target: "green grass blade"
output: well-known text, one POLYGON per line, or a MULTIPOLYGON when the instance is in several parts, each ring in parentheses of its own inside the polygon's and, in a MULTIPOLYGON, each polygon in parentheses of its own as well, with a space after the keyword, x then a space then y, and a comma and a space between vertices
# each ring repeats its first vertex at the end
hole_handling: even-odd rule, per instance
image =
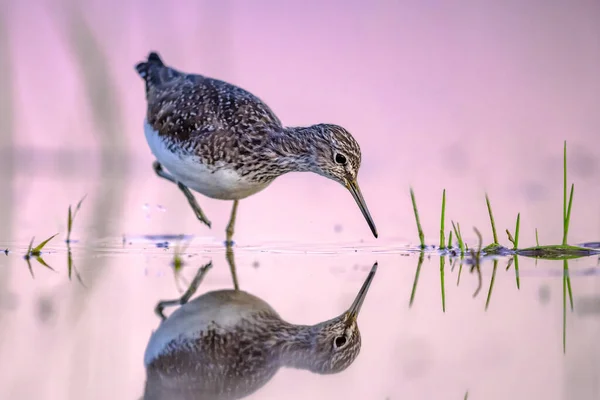
POLYGON ((538 247, 540 247, 539 241, 538 230, 539 229, 535 228, 536 245, 538 247))
POLYGON ((68 278, 70 281, 72 277, 72 273, 74 272, 77 279, 82 286, 87 288, 82 279, 79 273, 75 267, 73 261, 72 256, 72 252, 70 247, 68 243, 67 245, 68 251, 68 278))
POLYGON ((25 259, 28 266, 28 269, 32 278, 35 279, 34 273, 33 270, 31 263, 30 257, 28 257, 25 259))
POLYGON ((518 255, 515 255, 514 258, 515 274, 517 289, 520 290, 520 285, 519 266, 519 260, 518 255))
POLYGON ((85 194, 80 200, 76 206, 74 213, 75 215, 79 211, 83 202, 87 196, 87 194, 85 194))
POLYGON ((424 252, 420 252, 420 253, 414 279, 409 302, 409 307, 411 307, 413 303, 415 297, 416 291, 417 286, 421 268, 423 263, 424 257, 424 252))
POLYGON ((563 158, 563 241, 565 237, 564 226, 566 222, 567 216, 566 218, 567 210, 567 143, 565 139, 564 143, 563 158))
POLYGON ((566 274, 566 280, 568 296, 569 297, 571 312, 574 308, 573 303, 573 298, 569 271, 568 260, 566 259, 565 258, 564 263, 566 274))
POLYGON ((174 256, 173 265, 175 272, 180 272, 183 266, 183 262, 181 258, 177 255, 174 256))
POLYGON ((54 269, 45 262, 41 256, 36 256, 36 259, 40 264, 53 271, 55 271, 54 269))
POLYGON ((464 255, 465 251, 465 247, 460 230, 460 226, 457 222, 455 225, 454 221, 451 221, 455 235, 457 239, 461 252, 461 255, 464 255))
POLYGON ((68 265, 68 278, 70 281, 72 276, 73 266, 72 253, 70 248, 68 248, 68 259, 67 257, 68 265))
POLYGON ((420 246, 423 250, 425 247, 424 238, 424 234, 421 226, 417 207, 414 192, 412 188, 410 188, 411 202, 412 200, 413 209, 415 216, 418 232, 420 242, 420 246))
POLYGON ((457 286, 459 286, 461 275, 462 270, 463 266, 463 261, 461 260, 459 267, 457 282, 457 286))
POLYGON ((31 254, 34 255, 39 254, 46 244, 52 239, 58 235, 58 233, 50 237, 42 242, 32 250, 31 249, 31 254))
POLYGON ((565 259, 563 262, 563 352, 566 353, 566 314, 567 306, 566 304, 567 294, 569 298, 571 311, 573 311, 573 298, 570 278, 568 260, 565 259))
POLYGON ((182 246, 179 242, 174 248, 174 249, 172 265, 174 269, 175 274, 178 274, 181 270, 185 264, 185 263, 181 255, 184 253, 189 245, 189 241, 185 241, 182 246))
POLYGON ((28 247, 28 248, 27 252, 26 257, 29 257, 31 255, 33 242, 35 238, 36 237, 32 237, 32 238, 28 247))
POLYGON ((442 309, 445 314, 446 307, 445 296, 445 257, 441 255, 440 260, 440 277, 441 289, 442 309))
POLYGON ((460 237, 458 233, 457 227, 454 221, 452 219, 451 221, 451 225, 452 223, 453 230, 455 234, 457 241, 460 242, 460 237))
POLYGON ((572 289, 571 285, 570 276, 567 276, 566 283, 567 281, 567 288, 571 311, 574 311, 573 300, 572 289))
POLYGON ((496 275, 498 264, 498 260, 494 258, 493 265, 493 270, 487 297, 486 299, 485 310, 487 311, 490 302, 496 275))
POLYGON ((446 196, 446 192, 444 188, 443 190, 442 205, 441 215, 440 236, 440 249, 444 249, 445 247, 445 212, 446 196))
POLYGON ((563 264, 564 271, 563 274, 563 333, 563 353, 566 353, 566 276, 568 267, 566 261, 566 259, 563 264))
POLYGON ((563 246, 566 246, 568 241, 567 237, 568 237, 569 226, 572 207, 572 203, 574 191, 574 184, 572 184, 571 187, 568 205, 566 214, 566 218, 564 222, 563 242, 563 246))
POLYGON ((74 220, 77 214, 80 209, 83 202, 87 196, 87 194, 80 199, 73 212, 71 204, 70 206, 69 204, 68 215, 67 237, 66 242, 69 243, 70 241, 71 234, 74 220))
POLYGON ((516 246, 514 246, 515 242, 515 240, 512 235, 508 229, 506 229, 506 233, 509 241, 512 243, 513 243, 513 248, 516 248, 516 246))
POLYGON ((487 193, 485 194, 486 202, 487 206, 491 224, 494 244, 499 244, 498 240, 495 223, 489 198, 487 193))
POLYGON ((453 231, 451 230, 450 229, 448 237, 448 241, 447 248, 452 248, 452 237, 453 231))
POLYGON ((69 240, 73 222, 73 215, 71 205, 69 205, 68 212, 68 216, 67 235, 67 240, 69 240))
POLYGON ((514 261, 514 260, 512 257, 508 259, 507 265, 505 269, 507 271, 509 270, 512 265, 514 261))

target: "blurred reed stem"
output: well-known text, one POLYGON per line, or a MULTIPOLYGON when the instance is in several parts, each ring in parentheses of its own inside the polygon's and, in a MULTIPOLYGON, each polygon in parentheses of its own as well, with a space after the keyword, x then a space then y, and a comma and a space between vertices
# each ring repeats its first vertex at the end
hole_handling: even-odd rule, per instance
MULTIPOLYGON (((14 210, 14 177, 15 173, 14 162, 14 106, 12 56, 9 45, 7 11, 8 3, 0 3, 0 89, 0 135, 0 181, 2 185, 0 200, 0 238, 9 240, 13 238, 14 210)), ((4 268, 0 268, 0 299, 8 294, 9 288, 10 261, 6 259, 4 268)), ((0 321, 4 314, 0 313, 0 321)), ((0 301, 0 311, 3 306, 0 301)), ((2 342, 2 337, 0 332, 0 342, 2 342)), ((6 330, 0 329, 1 333, 6 330)))
MULTIPOLYGON (((101 192, 91 194, 92 220, 88 222, 87 240, 89 240, 93 230, 93 237, 102 238, 110 235, 112 230, 119 227, 110 226, 106 215, 121 215, 127 172, 123 136, 124 123, 121 113, 121 102, 116 91, 116 84, 110 73, 109 59, 97 37, 85 18, 79 2, 66 0, 60 17, 65 16, 66 35, 65 39, 71 48, 73 59, 80 71, 82 85, 85 90, 92 121, 101 147, 99 187, 101 192), (119 175, 112 178, 113 173, 119 175)), ((105 270, 103 267, 107 260, 101 257, 92 258, 87 255, 81 263, 86 267, 85 280, 90 289, 94 288, 94 283, 105 270)), ((82 309, 75 304, 74 314, 78 315, 82 309)))

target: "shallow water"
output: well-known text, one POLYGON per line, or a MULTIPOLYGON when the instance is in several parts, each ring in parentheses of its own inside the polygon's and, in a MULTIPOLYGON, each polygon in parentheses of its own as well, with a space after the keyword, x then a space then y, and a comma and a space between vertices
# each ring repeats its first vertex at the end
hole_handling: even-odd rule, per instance
MULTIPOLYGON (((435 252, 427 253, 417 274, 419 254, 414 243, 368 238, 368 229, 352 206, 340 211, 356 221, 358 241, 320 241, 307 233, 305 241, 284 239, 298 218, 282 227, 271 242, 251 239, 251 207, 261 207, 258 201, 240 211, 239 238, 234 250, 239 287, 265 300, 287 321, 309 325, 338 315, 348 307, 374 261, 380 265, 358 320, 362 338, 362 351, 350 368, 336 375, 320 376, 306 371, 283 369, 251 398, 388 398, 462 398, 467 390, 470 398, 502 399, 563 398, 593 399, 597 393, 599 349, 600 276, 597 256, 568 261, 575 309, 566 309, 566 342, 563 350, 563 263, 559 261, 537 261, 519 256, 519 274, 515 273, 514 263, 506 270, 509 257, 482 261, 479 274, 469 264, 445 258, 443 287, 445 308, 443 312, 440 258, 435 252)), ((4 398, 141 398, 146 374, 142 361, 147 340, 160 323, 153 310, 158 301, 178 297, 201 265, 212 260, 214 265, 200 286, 198 293, 234 287, 218 225, 210 231, 196 223, 177 191, 148 174, 143 178, 151 188, 162 186, 164 211, 147 214, 145 208, 115 198, 117 193, 107 189, 108 199, 89 193, 74 224, 71 280, 68 276, 67 247, 64 242, 67 201, 39 202, 44 208, 29 205, 32 215, 17 211, 11 240, 0 242, 0 249, 9 248, 8 255, 0 254, 2 281, 0 350, 4 372, 0 380, 4 398), (43 259, 55 272, 31 259, 33 279, 24 259, 30 236, 36 235, 35 244, 56 231, 61 233, 46 246, 43 259), (178 218, 186 228, 162 230, 171 234, 186 234, 180 241, 154 233, 178 218), (177 276, 171 267, 175 251, 180 251, 185 266, 177 276), (145 237, 145 232, 153 232, 154 237, 145 237), (113 207, 101 208, 112 201, 113 207)), ((74 181, 56 179, 51 185, 76 185, 74 181)), ((227 212, 211 212, 212 219, 227 218, 227 212)), ((413 224, 397 230, 416 235, 413 224)), ((327 231, 326 222, 313 229, 327 231)), ((16 202, 12 206, 18 211, 23 206, 16 202)), ((126 187, 126 183, 112 183, 117 187, 126 187)))
POLYGON ((346 126, 360 142, 363 155, 359 183, 381 236, 375 240, 350 195, 340 185, 310 174, 289 174, 239 205, 234 248, 238 287, 267 301, 287 322, 313 324, 341 314, 351 303, 374 262, 380 265, 358 319, 363 347, 355 362, 342 373, 323 376, 300 370, 281 369, 269 383, 247 399, 463 399, 468 391, 468 399, 600 399, 600 260, 596 255, 567 262, 574 305, 570 308, 564 262, 518 258, 518 274, 510 257, 483 260, 478 269, 444 257, 443 269, 437 252, 426 252, 420 269, 417 232, 408 189, 414 187, 427 244, 438 244, 442 189, 447 191, 446 232, 457 221, 470 248, 478 245, 473 226, 482 231, 484 246, 492 241, 484 194, 489 193, 501 244, 509 245, 504 229, 514 230, 516 214, 521 213, 520 247, 535 245, 537 228, 540 244, 559 244, 562 238, 562 145, 568 139, 569 181, 576 184, 568 243, 600 242, 600 148, 598 144, 600 91, 597 5, 495 4, 474 3, 454 9, 433 9, 421 2, 379 2, 371 6, 351 2, 330 6, 296 2, 246 6, 243 2, 187 3, 179 7, 130 1, 122 8, 112 1, 82 3, 80 11, 58 0, 46 0, 34 6, 23 1, 0 6, 0 60, 2 64, 0 102, 0 222, 0 254, 0 399, 139 399, 143 395, 145 375, 143 355, 151 333, 160 323, 153 310, 158 301, 178 297, 201 265, 214 262, 197 293, 234 287, 223 241, 231 204, 196 196, 214 226, 210 230, 194 219, 183 196, 172 184, 155 177, 142 131, 144 108, 143 87, 132 67, 153 48, 174 65, 230 81, 255 92, 274 108, 286 125, 303 125, 326 120, 346 126), (35 244, 56 233, 41 255, 52 271, 31 258, 31 271, 23 257, 33 236, 35 244), (66 239, 67 208, 86 196, 74 223, 70 275, 66 239), (181 249, 184 266, 176 277, 172 265, 175 249, 181 249))

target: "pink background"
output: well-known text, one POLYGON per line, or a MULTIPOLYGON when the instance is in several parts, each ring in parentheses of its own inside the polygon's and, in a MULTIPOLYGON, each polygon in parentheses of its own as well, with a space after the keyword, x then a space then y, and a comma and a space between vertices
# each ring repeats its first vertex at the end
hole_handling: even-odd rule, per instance
MULTIPOLYGON (((143 84, 132 67, 154 49, 174 67, 229 81, 255 93, 271 106, 287 126, 332 122, 348 128, 360 143, 364 159, 358 179, 381 236, 375 240, 350 195, 340 185, 311 174, 290 174, 275 181, 268 189, 240 203, 236 232, 238 266, 241 288, 262 297, 291 322, 312 323, 334 316, 348 306, 375 259, 381 264, 360 319, 364 350, 351 368, 339 375, 322 377, 303 371, 283 370, 254 398, 459 399, 468 388, 471 399, 597 399, 599 319, 573 312, 566 355, 562 354, 562 283, 559 263, 522 261, 522 288, 516 291, 513 269, 500 262, 490 309, 483 313, 492 264, 485 264, 482 294, 471 299, 478 280, 464 268, 460 287, 456 287, 457 270, 447 270, 447 311, 441 313, 438 257, 424 263, 415 304, 407 309, 417 258, 399 255, 406 245, 416 245, 417 237, 408 189, 414 186, 428 243, 437 242, 442 188, 447 190, 447 222, 458 220, 469 243, 476 246, 472 226, 479 227, 487 244, 491 239, 483 193, 489 193, 502 243, 508 245, 504 229, 513 230, 516 213, 521 212, 521 246, 535 245, 535 227, 543 244, 558 243, 562 236, 562 145, 568 139, 569 179, 576 187, 569 242, 600 241, 600 24, 599 1, 465 1, 457 3, 426 1, 113 1, 4 0, 0 8, 0 245, 14 250, 8 257, 0 256, 0 397, 24 399, 136 399, 142 396, 144 374, 142 356, 148 336, 158 323, 151 311, 157 300, 177 296, 168 263, 173 253, 143 242, 121 247, 121 235, 184 233, 198 236, 187 251, 196 255, 188 266, 196 267, 213 255, 214 267, 202 291, 231 285, 221 243, 232 203, 196 197, 213 224, 212 231, 197 223, 178 189, 155 176, 150 167, 153 159, 141 132, 145 108, 143 84), (84 196, 88 195, 75 226, 80 240, 73 254, 87 289, 66 279, 64 238, 67 207, 84 196), (37 241, 61 231, 48 248, 56 252, 45 257, 58 273, 35 266, 36 279, 32 281, 21 255, 33 235, 37 241), (53 306, 52 318, 44 323, 39 313, 47 299, 53 306), (549 304, 538 301, 543 287, 551 290, 549 304)), ((600 281, 594 276, 572 278, 576 303, 596 298, 600 281)), ((596 265, 596 258, 571 263, 572 270, 596 265)))

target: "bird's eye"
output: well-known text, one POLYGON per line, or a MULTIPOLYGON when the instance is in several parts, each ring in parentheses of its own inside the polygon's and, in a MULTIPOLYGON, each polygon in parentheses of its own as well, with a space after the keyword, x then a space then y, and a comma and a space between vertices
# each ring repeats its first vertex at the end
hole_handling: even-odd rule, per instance
POLYGON ((346 164, 347 160, 345 156, 342 154, 339 153, 335 155, 335 162, 339 164, 346 164))
POLYGON ((336 337, 334 341, 335 347, 338 348, 343 347, 346 343, 347 340, 345 336, 338 336, 340 337, 336 337))

